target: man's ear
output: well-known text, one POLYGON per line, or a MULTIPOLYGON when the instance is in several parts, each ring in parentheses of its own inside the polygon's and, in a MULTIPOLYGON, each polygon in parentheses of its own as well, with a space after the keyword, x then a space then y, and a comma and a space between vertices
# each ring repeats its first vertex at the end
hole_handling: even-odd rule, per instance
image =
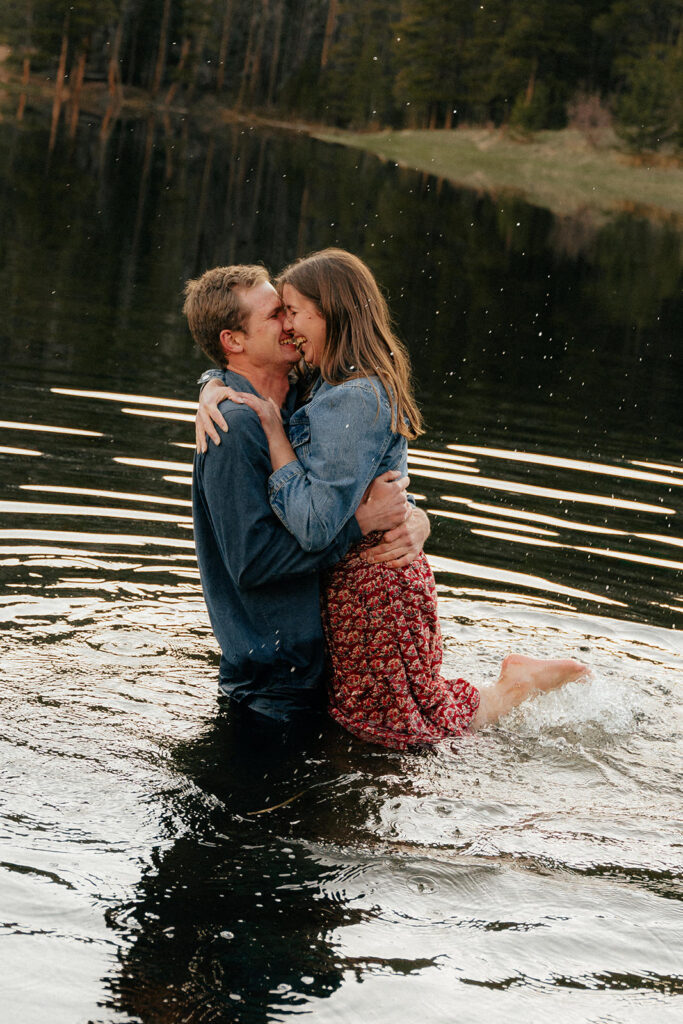
POLYGON ((228 357, 235 354, 243 351, 244 347, 239 336, 241 332, 234 332, 228 329, 224 329, 220 332, 219 339, 223 350, 228 357))

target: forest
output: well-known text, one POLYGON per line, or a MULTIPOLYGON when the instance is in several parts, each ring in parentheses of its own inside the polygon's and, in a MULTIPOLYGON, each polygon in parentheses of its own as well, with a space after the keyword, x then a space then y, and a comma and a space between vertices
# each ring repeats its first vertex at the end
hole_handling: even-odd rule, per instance
POLYGON ((189 106, 208 97, 237 112, 365 130, 385 128, 453 128, 463 124, 518 127, 521 131, 563 127, 568 123, 613 124, 633 148, 677 150, 683 143, 683 0, 413 0, 196 0, 85 0, 71 5, 67 0, 0 0, 0 41, 9 47, 16 80, 26 89, 46 80, 76 100, 85 84, 99 81, 115 102, 140 89, 157 104, 189 106))

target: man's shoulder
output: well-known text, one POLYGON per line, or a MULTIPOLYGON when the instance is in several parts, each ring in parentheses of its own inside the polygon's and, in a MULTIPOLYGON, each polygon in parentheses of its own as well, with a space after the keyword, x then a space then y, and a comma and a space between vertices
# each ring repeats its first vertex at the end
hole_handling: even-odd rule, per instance
POLYGON ((259 465, 268 455, 267 442, 257 414, 246 406, 226 400, 218 405, 228 425, 227 433, 220 430, 221 444, 217 445, 209 439, 207 453, 197 456, 197 467, 200 474, 221 472, 241 472, 248 466, 259 465))

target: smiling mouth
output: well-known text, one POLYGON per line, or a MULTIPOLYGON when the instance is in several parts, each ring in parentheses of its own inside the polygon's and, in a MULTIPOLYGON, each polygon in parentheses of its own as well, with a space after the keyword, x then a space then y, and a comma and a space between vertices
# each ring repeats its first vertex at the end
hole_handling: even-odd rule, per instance
POLYGON ((300 352, 304 343, 308 340, 302 336, 298 336, 294 338, 293 337, 292 342, 296 347, 300 352))

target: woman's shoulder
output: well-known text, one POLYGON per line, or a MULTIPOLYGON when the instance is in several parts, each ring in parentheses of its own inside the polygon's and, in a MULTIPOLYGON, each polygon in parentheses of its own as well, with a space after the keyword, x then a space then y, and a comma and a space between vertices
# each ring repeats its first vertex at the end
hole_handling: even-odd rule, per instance
POLYGON ((374 375, 370 376, 351 377, 339 383, 333 384, 321 382, 311 402, 320 401, 333 402, 347 396, 359 399, 364 396, 371 396, 389 404, 389 401, 386 390, 380 378, 374 375))
POLYGON ((306 408, 308 420, 315 429, 327 425, 338 424, 343 421, 345 427, 353 423, 358 431, 390 430, 392 415, 391 405, 384 388, 378 377, 367 377, 350 378, 338 384, 322 383, 306 408))

